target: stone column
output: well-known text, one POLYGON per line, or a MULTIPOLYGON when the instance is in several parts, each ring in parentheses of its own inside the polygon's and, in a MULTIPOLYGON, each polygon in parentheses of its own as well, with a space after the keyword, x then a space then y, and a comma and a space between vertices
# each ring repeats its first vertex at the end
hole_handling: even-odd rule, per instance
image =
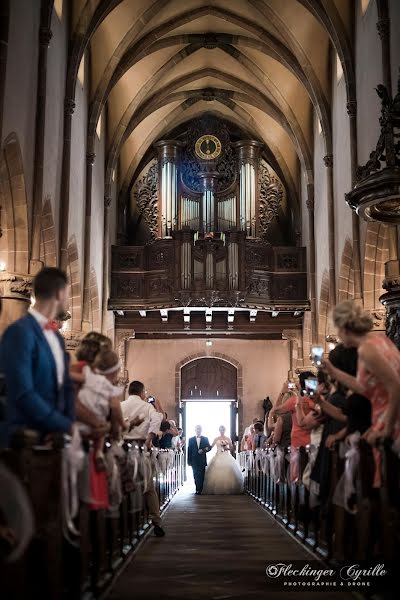
POLYGON ((316 290, 315 243, 314 209, 314 184, 307 184, 307 198, 306 203, 308 211, 309 225, 309 254, 310 276, 310 292, 311 314, 311 329, 312 343, 317 343, 317 334, 318 330, 317 323, 316 290))
POLYGON ((126 395, 126 391, 129 384, 129 375, 127 367, 127 359, 129 347, 129 343, 131 339, 135 339, 135 330, 116 330, 116 336, 115 349, 120 358, 121 366, 122 364, 120 379, 119 377, 118 384, 124 388, 126 395))
POLYGON ((29 307, 32 287, 32 278, 28 276, 23 276, 11 274, 3 271, 0 275, 0 297, 1 301, 0 322, 0 336, 10 324, 24 315, 29 307))
MULTIPOLYGON (((392 96, 391 60, 390 43, 391 28, 390 27, 389 9, 387 0, 377 0, 378 18, 377 25, 377 29, 381 42, 382 73, 383 75, 383 84, 386 88, 390 97, 392 96)), ((391 226, 389 229, 389 255, 390 261, 399 261, 399 231, 397 226, 391 226)), ((389 273, 393 272, 393 264, 389 269, 389 273)))
POLYGON ((30 264, 30 273, 35 274, 43 266, 40 260, 41 223, 42 209, 43 185, 44 152, 45 136, 46 100, 47 66, 48 50, 52 34, 51 30, 47 27, 42 25, 39 31, 39 49, 38 70, 37 91, 36 114, 36 132, 34 164, 33 205, 32 232, 30 264))
POLYGON ((327 196, 328 218, 328 229, 329 257, 329 302, 331 308, 336 304, 336 276, 335 253, 335 216, 334 207, 333 184, 333 154, 328 154, 323 158, 327 171, 327 196))
POLYGON ((112 199, 109 195, 104 198, 104 212, 103 245, 103 269, 102 292, 102 317, 101 319, 102 333, 107 336, 107 322, 108 300, 109 291, 110 269, 110 235, 109 231, 110 227, 110 208, 112 199))
POLYGON ((90 277, 91 257, 90 253, 91 235, 91 220, 92 190, 93 168, 96 156, 95 153, 87 153, 86 158, 86 186, 85 209, 84 240, 84 247, 83 258, 84 262, 83 275, 83 299, 82 322, 82 331, 89 331, 90 327, 90 282, 90 277))
POLYGON ((160 228, 161 237, 166 238, 172 237, 172 232, 178 229, 178 171, 179 149, 182 143, 176 140, 163 140, 156 143, 155 147, 158 153, 159 167, 159 200, 161 209, 160 212, 161 217, 160 228))
POLYGON ((68 236, 69 204, 70 174, 71 152, 72 117, 75 107, 75 101, 71 98, 66 98, 64 109, 64 127, 63 152, 61 182, 59 225, 59 264, 62 269, 67 270, 68 260, 68 236))
MULTIPOLYGON (((361 300, 363 296, 363 289, 361 273, 360 233, 359 225, 360 221, 356 212, 352 211, 353 261, 354 285, 354 296, 355 300, 361 300)), ((353 188, 356 181, 356 175, 358 163, 357 154, 357 101, 351 101, 347 103, 347 112, 349 116, 350 128, 350 144, 351 166, 351 182, 353 188)))
POLYGON ((10 0, 0 3, 0 140, 3 139, 2 135, 3 113, 6 78, 6 71, 8 47, 9 23, 10 12, 9 8, 10 0))
POLYGON ((259 194, 258 187, 258 172, 259 160, 263 144, 253 140, 243 140, 234 144, 237 150, 239 177, 240 175, 239 194, 239 229, 246 231, 247 237, 256 237, 258 233, 259 194))

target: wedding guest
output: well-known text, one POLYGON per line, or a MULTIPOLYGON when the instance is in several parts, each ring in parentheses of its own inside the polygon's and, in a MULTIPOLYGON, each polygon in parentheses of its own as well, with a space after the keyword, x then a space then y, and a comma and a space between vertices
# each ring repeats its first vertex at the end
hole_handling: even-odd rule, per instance
MULTIPOLYGON (((290 392, 290 397, 284 401, 281 405, 273 407, 270 412, 274 416, 280 416, 286 413, 290 413, 292 417, 291 442, 290 469, 290 478, 293 483, 299 478, 298 465, 298 454, 299 448, 307 446, 310 442, 310 432, 298 422, 296 411, 296 406, 298 395, 294 390, 287 390, 288 395, 290 392)), ((314 404, 305 394, 305 381, 309 378, 314 377, 314 373, 306 371, 301 373, 299 377, 300 389, 300 396, 303 397, 302 404, 302 410, 306 416, 310 411, 314 404)))
POLYGON ((59 432, 71 434, 74 417, 74 400, 72 383, 69 374, 69 358, 65 350, 64 341, 54 321, 60 313, 65 312, 69 296, 69 286, 66 274, 58 268, 43 268, 33 280, 34 305, 29 308, 27 315, 16 321, 5 331, 0 344, 0 371, 4 373, 7 390, 6 416, 0 445, 7 445, 13 433, 18 429, 28 428, 37 431, 42 438, 47 434, 59 432))
MULTIPOLYGON (((268 428, 271 432, 269 440, 272 445, 277 445, 281 448, 284 449, 289 447, 291 442, 292 416, 290 412, 288 412, 276 417, 274 415, 268 416, 268 428)), ((287 400, 296 394, 290 390, 278 400, 277 407, 287 400)))
MULTIPOLYGON (((299 424, 296 413, 296 403, 299 395, 293 390, 287 390, 287 395, 282 403, 277 406, 275 405, 271 410, 273 416, 280 416, 286 413, 290 413, 292 417, 291 442, 291 446, 298 448, 302 446, 307 446, 310 442, 310 433, 303 426, 299 424)), ((315 376, 312 372, 302 372, 299 377, 301 389, 300 396, 304 397, 302 408, 305 415, 307 415, 310 411, 314 403, 306 396, 304 391, 305 387, 305 380, 315 376)))
POLYGON ((160 440, 160 444, 159 447, 163 449, 171 449, 173 446, 173 439, 177 437, 179 434, 178 430, 174 421, 170 420, 171 421, 166 421, 162 422, 160 428, 162 432, 162 436, 160 440))
POLYGON ((83 370, 85 366, 92 366, 98 354, 103 350, 111 350, 112 346, 111 339, 97 332, 90 332, 82 338, 76 351, 77 362, 70 363, 70 376, 75 385, 75 407, 76 419, 80 422, 90 427, 90 437, 96 439, 104 436, 110 429, 110 423, 103 419, 92 410, 82 404, 79 398, 79 391, 84 381, 83 370))
MULTIPOLYGON (((333 321, 338 330, 340 338, 345 346, 357 348, 358 356, 357 376, 355 377, 337 368, 328 360, 323 360, 323 366, 332 377, 357 393, 365 396, 370 400, 372 409, 372 425, 362 436, 373 446, 378 438, 390 438, 393 442, 393 446, 396 452, 400 452, 400 354, 397 348, 385 334, 372 333, 373 321, 369 314, 353 301, 347 301, 336 306, 333 312, 333 321)), ((376 464, 374 484, 376 487, 380 485, 379 452, 374 447, 375 466, 376 464)))
MULTIPOLYGON (((110 418, 115 428, 128 429, 127 425, 124 421, 122 414, 120 401, 122 396, 122 389, 116 385, 118 379, 118 375, 121 367, 118 355, 114 351, 106 350, 99 353, 96 357, 92 366, 84 366, 82 371, 83 383, 78 395, 79 400, 83 406, 92 411, 101 421, 106 421, 110 418)), ((104 437, 101 437, 95 441, 95 463, 97 470, 105 470, 105 464, 103 451, 104 441, 104 437)))
POLYGON ((245 428, 242 439, 241 444, 241 450, 251 450, 252 448, 252 438, 254 434, 254 424, 261 421, 258 417, 254 417, 252 423, 252 424, 245 428))
MULTIPOLYGON (((121 405, 123 416, 130 422, 139 417, 142 421, 140 425, 135 426, 128 432, 124 435, 125 439, 131 440, 135 442, 139 445, 144 445, 150 451, 153 440, 158 434, 163 416, 164 412, 159 401, 154 401, 154 406, 150 403, 146 401, 146 393, 144 384, 139 381, 132 381, 129 387, 129 396, 121 405)), ((147 489, 144 494, 150 517, 154 525, 154 532, 157 537, 161 537, 165 535, 165 531, 161 526, 159 499, 155 489, 153 477, 151 477, 147 489)))
POLYGON ((264 448, 267 441, 267 437, 264 432, 264 427, 263 423, 257 421, 254 425, 254 435, 252 441, 252 448, 250 448, 254 451, 260 448, 264 448))

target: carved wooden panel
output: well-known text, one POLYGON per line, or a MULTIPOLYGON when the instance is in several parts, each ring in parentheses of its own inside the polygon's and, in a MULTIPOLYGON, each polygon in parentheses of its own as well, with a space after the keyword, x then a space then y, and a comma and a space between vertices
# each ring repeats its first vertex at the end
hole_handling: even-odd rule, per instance
POLYGON ((171 282, 167 274, 161 273, 163 274, 148 274, 146 277, 146 295, 149 300, 153 300, 158 301, 167 300, 170 298, 172 289, 171 282))
POLYGON ((111 294, 113 298, 125 300, 141 298, 143 297, 144 291, 143 281, 144 277, 142 274, 119 274, 117 273, 113 275, 112 282, 112 292, 111 294))
POLYGON ((295 302, 307 300, 307 279, 305 275, 301 275, 291 274, 292 275, 274 274, 273 279, 272 292, 274 301, 295 302))
POLYGON ((144 266, 144 247, 138 246, 129 246, 125 247, 112 247, 112 267, 113 271, 119 270, 124 271, 143 270, 144 266))
POLYGON ((171 243, 167 242, 156 242, 147 247, 146 246, 147 258, 147 264, 149 270, 153 270, 170 269, 174 264, 174 247, 172 239, 171 243))
POLYGON ((233 365, 223 360, 216 358, 202 358, 189 363, 182 368, 181 373, 181 398, 186 399, 236 399, 237 395, 237 370, 233 365))
POLYGON ((252 269, 257 268, 270 269, 272 265, 272 250, 270 246, 264 243, 250 241, 246 241, 246 269, 251 268, 252 269))
POLYGON ((251 275, 247 291, 248 293, 248 299, 258 299, 264 302, 268 302, 271 297, 271 274, 264 271, 254 270, 251 275))
POLYGON ((279 247, 275 247, 274 250, 275 261, 274 270, 280 272, 284 271, 289 272, 302 272, 306 271, 306 257, 304 248, 279 247))

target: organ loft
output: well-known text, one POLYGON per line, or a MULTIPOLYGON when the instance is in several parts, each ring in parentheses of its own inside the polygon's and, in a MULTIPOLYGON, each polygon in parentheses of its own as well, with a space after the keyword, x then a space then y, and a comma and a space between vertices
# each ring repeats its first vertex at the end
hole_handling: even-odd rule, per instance
POLYGON ((138 165, 129 194, 128 205, 120 211, 119 245, 113 247, 112 253, 110 309, 116 311, 118 327, 132 327, 138 336, 145 336, 155 332, 162 336, 202 334, 211 337, 217 335, 261 335, 267 339, 281 339, 283 328, 301 329, 303 312, 310 308, 307 295, 306 249, 299 245, 299 219, 298 208, 281 168, 268 152, 264 144, 225 119, 207 114, 171 131, 167 138, 157 141, 138 165))

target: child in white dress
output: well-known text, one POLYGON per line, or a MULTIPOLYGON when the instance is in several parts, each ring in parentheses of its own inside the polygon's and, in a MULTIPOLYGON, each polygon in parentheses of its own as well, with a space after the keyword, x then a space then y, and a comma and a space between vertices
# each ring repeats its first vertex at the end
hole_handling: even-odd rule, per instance
MULTIPOLYGON (((99 353, 91 366, 87 365, 82 368, 82 384, 78 394, 79 401, 87 408, 103 421, 110 420, 115 425, 123 429, 127 428, 126 424, 123 418, 120 402, 122 397, 123 390, 116 385, 119 373, 121 367, 118 355, 114 352, 110 350, 106 350, 99 353)), ((104 442, 104 436, 94 441, 95 462, 97 470, 104 470, 105 466, 103 450, 104 442)), ((85 433, 90 433, 90 428, 82 423, 80 426, 80 430, 85 433)))

